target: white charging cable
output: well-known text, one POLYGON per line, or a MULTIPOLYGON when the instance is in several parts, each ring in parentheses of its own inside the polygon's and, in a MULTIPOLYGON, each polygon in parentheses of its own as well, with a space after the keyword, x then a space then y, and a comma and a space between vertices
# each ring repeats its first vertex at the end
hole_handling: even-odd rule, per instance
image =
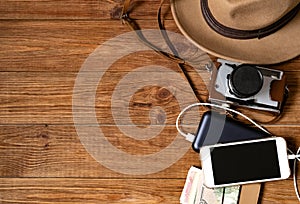
MULTIPOLYGON (((194 107, 201 106, 208 106, 222 109, 236 114, 246 119, 258 128, 266 133, 271 136, 273 136, 270 132, 247 116, 238 111, 232 109, 224 105, 220 105, 208 103, 194 103, 184 108, 179 114, 176 120, 176 127, 178 131, 181 135, 185 137, 185 139, 191 142, 193 142, 195 138, 195 135, 191 133, 186 133, 181 130, 179 126, 179 122, 183 114, 190 109, 194 107)), ((300 161, 300 147, 299 147, 295 155, 289 148, 288 150, 291 154, 287 156, 289 160, 294 160, 293 167, 293 179, 294 189, 297 197, 300 202, 300 197, 297 182, 297 161, 300 161)))
POLYGON ((179 124, 180 119, 185 112, 194 107, 199 106, 208 106, 218 108, 234 113, 243 117, 253 124, 254 125, 266 133, 270 135, 272 135, 270 132, 258 124, 250 118, 247 116, 238 111, 232 109, 224 105, 220 105, 208 103, 194 103, 184 108, 179 114, 176 120, 176 127, 179 133, 186 138, 187 141, 193 142, 195 137, 196 136, 190 133, 185 133, 180 129, 179 124))

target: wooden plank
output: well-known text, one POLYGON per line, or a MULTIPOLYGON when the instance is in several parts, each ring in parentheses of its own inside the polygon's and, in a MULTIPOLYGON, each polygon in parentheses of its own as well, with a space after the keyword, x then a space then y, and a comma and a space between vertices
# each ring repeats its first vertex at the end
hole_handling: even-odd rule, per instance
MULTIPOLYGON (((98 46, 111 39, 125 33, 131 31, 126 25, 122 25, 120 21, 50 21, 11 21, 0 21, 0 37, 1 41, 0 48, 0 71, 27 71, 25 72, 39 71, 51 72, 52 71, 78 71, 86 59, 98 46)), ((269 67, 289 71, 298 71, 298 67, 300 63, 300 57, 290 61, 291 62, 269 67)), ((147 61, 157 62, 157 55, 150 55, 141 55, 139 60, 132 60, 132 54, 127 59, 126 64, 131 63, 147 61)), ((158 29, 156 21, 142 20, 138 22, 142 29, 158 29)), ((168 31, 179 32, 173 20, 166 21, 166 27, 168 31)), ((181 43, 173 43, 180 48, 181 43)), ((157 36, 162 39, 160 35, 157 36)), ((185 49, 183 52, 189 50, 185 49)))
POLYGON ((101 179, 0 179, 0 203, 37 203, 41 204, 54 203, 114 203, 134 203, 138 204, 151 203, 178 203, 181 191, 184 184, 184 179, 101 179))
MULTIPOLYGON (((38 0, 27 1, 23 0, 14 1, 6 0, 2 0, 0 7, 0 19, 48 19, 60 19, 64 20, 69 19, 80 19, 93 20, 97 19, 102 20, 119 19, 123 5, 123 1, 117 0, 87 0, 83 1, 79 0, 68 0, 56 1, 52 0, 48 1, 38 0)), ((133 8, 131 12, 131 17, 141 19, 156 19, 156 15, 160 0, 146 0, 140 1, 134 0, 131 4, 133 8)), ((169 8, 164 10, 169 19, 171 16, 169 8)), ((168 4, 166 1, 166 8, 168 4)))
MULTIPOLYGON (((120 35, 132 31, 126 25, 122 25, 120 21, 0 21, 0 37, 1 41, 0 50, 0 62, 1 60, 0 70, 13 71, 78 71, 86 58, 100 45, 109 40, 120 35)), ((157 29, 157 23, 154 21, 137 21, 143 29, 157 29)), ((176 26, 173 21, 169 21, 167 29, 175 31, 177 30, 176 26)), ((119 46, 129 41, 125 37, 119 46)), ((131 36, 135 39, 134 31, 131 36)), ((158 31, 157 35, 162 39, 158 31)), ((134 41, 138 44, 138 39, 134 41)), ((124 45, 123 48, 130 45, 124 45)), ((119 47, 113 49, 122 49, 119 47)))
MULTIPOLYGON (((3 40, 1 46, 2 54, 0 55, 1 63, 1 70, 14 71, 58 71, 65 70, 66 66, 70 71, 79 70, 83 62, 88 56, 97 46, 97 44, 101 44, 112 37, 128 31, 127 27, 122 25, 118 22, 110 22, 104 21, 100 22, 82 21, 71 22, 59 21, 54 21, 45 23, 44 21, 38 22, 29 21, 14 23, 10 21, 0 22, 2 29, 0 35, 3 40), (104 29, 111 24, 112 29, 104 29), (101 36, 96 34, 101 30, 101 36), (14 40, 16 38, 20 39, 18 41, 14 40)), ((273 66, 272 67, 288 71, 297 70, 297 66, 300 58, 296 58, 288 63, 273 66)), ((145 29, 156 27, 155 22, 147 21, 138 21, 145 29)), ((174 22, 168 21, 167 25, 170 24, 167 29, 177 30, 174 22)), ((154 60, 143 55, 144 60, 154 60)))
MULTIPOLYGON (((82 85, 84 93, 78 93, 78 96, 73 91, 77 72, 0 72, 0 96, 1 100, 0 111, 0 124, 59 124, 73 124, 72 97, 84 97, 89 91, 84 87, 97 87, 95 105, 96 114, 99 123, 104 124, 115 124, 115 119, 126 125, 129 116, 125 110, 129 109, 131 119, 138 125, 149 125, 149 111, 156 106, 163 108, 166 112, 156 112, 154 119, 157 124, 175 124, 176 118, 180 111, 178 100, 182 100, 184 94, 191 97, 192 89, 183 89, 170 82, 168 88, 173 90, 176 96, 172 96, 171 92, 157 87, 155 83, 150 87, 145 87, 142 89, 137 89, 130 99, 129 106, 125 101, 112 99, 112 96, 119 83, 130 71, 116 71, 112 66, 112 70, 107 71, 102 78, 100 84, 90 85, 90 81, 97 80, 97 73, 93 74, 89 74, 90 78, 82 85), (112 107, 121 109, 119 114, 112 116, 112 107), (161 96, 164 91, 168 95, 161 96), (116 102, 112 105, 112 101, 116 102)), ((290 82, 290 96, 284 109, 284 113, 282 117, 276 124, 293 124, 298 125, 300 121, 299 117, 295 113, 299 112, 299 97, 297 81, 300 75, 296 72, 289 72, 288 77, 290 82)), ((191 79, 198 82, 195 87, 197 93, 204 101, 208 95, 206 87, 197 73, 190 73, 191 79)), ((258 111, 251 111, 241 110, 252 118, 264 121, 268 121, 274 117, 258 111)), ((196 112, 192 111, 192 116, 188 119, 182 121, 187 124, 198 124, 200 115, 196 112)), ((80 108, 77 103, 78 111, 83 111, 79 116, 83 121, 88 121, 93 115, 84 113, 88 106, 84 105, 80 108)), ((136 82, 130 81, 123 87, 124 91, 136 88, 136 82)), ((186 98, 182 103, 182 108, 197 101, 195 98, 186 98)), ((152 72, 145 73, 141 72, 140 77, 153 74, 152 72)), ((165 72, 162 76, 162 81, 164 76, 170 76, 171 72, 165 72)), ((170 69, 177 69, 177 67, 170 66, 170 69)), ((145 65, 146 62, 139 62, 145 65)), ((142 79, 139 83, 144 83, 142 79)), ((158 63, 164 63, 163 60, 158 63)), ((183 77, 182 81, 185 81, 183 77)))
MULTIPOLYGON (((43 179, 41 178, 33 178, 29 179, 25 178, 2 178, 0 181, 0 203, 37 203, 46 204, 55 202, 56 203, 138 203, 179 203, 179 199, 184 183, 184 179, 90 179, 56 178, 43 179)), ((263 184, 262 196, 260 199, 260 203, 265 204, 293 204, 297 202, 297 199, 293 187, 292 180, 283 180, 285 181, 270 182, 263 184)))
MULTIPOLYGON (((80 141, 81 134, 76 133, 75 127, 71 126, 0 126, 0 177, 77 177, 100 178, 185 178, 187 172, 191 165, 200 166, 199 155, 190 148, 184 156, 172 165, 163 169, 159 172, 146 175, 142 175, 124 174, 124 171, 118 170, 111 168, 123 162, 128 163, 134 161, 130 159, 119 162, 118 157, 113 157, 110 161, 109 166, 104 166, 103 160, 95 160, 85 149, 83 145, 80 141)), ((119 128, 114 126, 99 126, 103 134, 110 144, 129 155, 149 155, 157 153, 167 148, 174 141, 177 134, 177 129, 173 126, 164 126, 162 132, 152 137, 154 138, 143 140, 138 140, 136 136, 133 138, 121 132, 119 128)), ((274 135, 286 138, 291 151, 295 151, 300 144, 300 126, 266 126, 274 135)), ((174 149, 168 154, 157 160, 162 166, 165 159, 171 160, 173 156, 180 149, 174 149)), ((96 143, 96 148, 106 148, 107 144, 96 143)), ((192 132, 196 130, 197 126, 191 126, 186 130, 192 132)), ((146 163, 142 163, 136 168, 143 169, 146 163)), ((180 145, 189 148, 190 144, 185 142, 180 145)), ((106 154, 107 158, 112 155, 106 154)), ((92 126, 87 128, 93 128, 92 126)))
MULTIPOLYGON (((179 161, 170 163, 170 167, 160 172, 148 175, 140 174, 142 175, 123 174, 124 171, 116 170, 109 167, 117 166, 117 162, 125 164, 134 160, 129 160, 120 161, 116 158, 112 159, 110 163, 107 167, 102 164, 97 162, 85 149, 80 141, 75 129, 73 126, 0 126, 0 177, 92 177, 101 178, 138 177, 142 178, 146 177, 151 178, 184 178, 191 165, 200 165, 199 156, 191 150, 186 153, 179 161)), ((177 132, 174 126, 166 126, 161 133, 148 140, 139 140, 126 136, 116 126, 101 126, 102 133, 112 145, 122 151, 130 158, 130 155, 147 155, 154 154, 163 150, 175 139, 177 132)), ((161 162, 167 158, 173 158, 172 154, 178 152, 178 149, 165 154, 165 158, 161 158, 161 162)), ((107 148, 103 144, 97 143, 98 148, 107 148)), ((190 144, 183 141, 184 146, 188 147, 190 144)), ((135 167, 143 169, 143 162, 141 165, 135 167)))

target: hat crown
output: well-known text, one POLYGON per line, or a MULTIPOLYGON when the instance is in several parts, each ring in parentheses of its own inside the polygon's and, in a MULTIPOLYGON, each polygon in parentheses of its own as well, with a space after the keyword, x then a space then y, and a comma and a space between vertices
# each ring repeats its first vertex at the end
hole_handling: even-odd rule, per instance
POLYGON ((297 5, 300 1, 300 0, 208 0, 208 6, 212 14, 217 21, 222 24, 228 27, 241 30, 254 30, 263 28, 277 21, 297 5))

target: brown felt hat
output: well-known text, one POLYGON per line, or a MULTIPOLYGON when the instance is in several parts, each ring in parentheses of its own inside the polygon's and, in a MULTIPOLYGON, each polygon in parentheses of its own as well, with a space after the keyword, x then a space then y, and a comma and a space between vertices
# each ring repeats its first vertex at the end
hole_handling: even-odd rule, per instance
POLYGON ((196 45, 205 51, 218 57, 239 62, 257 64, 272 64, 286 61, 300 55, 300 12, 297 11, 300 9, 300 0, 171 0, 171 7, 173 16, 177 25, 183 34, 196 45))

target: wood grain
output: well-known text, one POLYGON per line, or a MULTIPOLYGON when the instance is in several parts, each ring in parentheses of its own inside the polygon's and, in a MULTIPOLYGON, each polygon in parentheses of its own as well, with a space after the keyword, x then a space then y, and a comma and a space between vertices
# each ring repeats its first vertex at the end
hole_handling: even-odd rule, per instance
MULTIPOLYGON (((162 78, 169 77, 174 71, 185 81, 184 76, 175 63, 158 55, 152 51, 141 51, 127 55, 118 60, 106 70, 95 70, 90 73, 90 80, 94 82, 99 73, 103 75, 95 93, 96 122, 87 124, 92 116, 87 113, 85 106, 76 106, 82 114, 76 124, 73 118, 73 109, 74 86, 81 67, 90 54, 110 39, 129 32, 129 28, 121 23, 119 19, 123 1, 119 0, 65 0, 59 1, 29 0, 3 0, 0 4, 0 140, 0 203, 178 203, 186 174, 191 165, 200 166, 199 156, 190 148, 181 159, 162 171, 146 175, 135 175, 125 174, 112 170, 96 160, 85 149, 76 130, 80 126, 93 129, 98 124, 109 143, 129 155, 149 155, 162 151, 175 139, 177 132, 174 124, 180 110, 178 93, 191 94, 191 89, 174 88, 177 81, 167 84, 175 94, 155 84, 138 89, 130 96, 129 107, 125 105, 124 100, 116 101, 114 109, 121 111, 117 116, 112 115, 112 96, 119 82, 126 76, 141 67, 153 65, 167 67, 168 71, 160 73, 162 78), (130 129, 156 127, 163 131, 148 140, 138 140, 123 133, 120 126, 130 129), (121 110, 128 108, 129 117, 121 110)), ((300 56, 290 61, 268 67, 286 71, 290 93, 282 118, 274 123, 264 126, 275 135, 285 137, 294 152, 300 144, 299 89, 299 78, 300 56)), ((265 183, 260 199, 262 204, 296 203, 291 177, 284 181, 265 183)), ((142 29, 158 29, 156 14, 160 0, 135 0, 132 5, 130 16, 135 19, 142 29)), ((209 80, 205 71, 187 67, 187 71, 193 84, 196 93, 202 100, 206 100, 208 96, 206 84, 209 80)), ((187 114, 182 120, 183 130, 195 133, 200 116, 205 109, 201 108, 187 114)), ((168 0, 162 9, 167 30, 180 33, 172 18, 168 0)), ((251 117, 261 121, 268 121, 272 116, 255 111, 241 110, 251 117)), ((189 55, 194 55, 194 49, 189 49, 176 41, 175 44, 189 55)), ((140 72, 139 78, 153 74, 151 70, 140 72)), ((124 90, 131 90, 136 84, 129 81, 124 90)), ((184 100, 184 105, 197 101, 195 97, 184 100)), ((122 49, 133 44, 124 40, 122 49)), ((87 81, 82 87, 89 87, 91 82, 87 81)), ((89 90, 74 94, 88 94, 89 90)), ((203 60, 206 55, 195 55, 203 60)), ((214 63, 217 58, 210 56, 214 63)), ((100 143, 99 148, 104 146, 100 143)))
MULTIPOLYGON (((0 124, 73 124, 72 104, 73 90, 77 72, 71 72, 36 72, 0 72, 0 94, 1 98, 0 117, 0 124)), ((179 105, 176 99, 179 95, 169 98, 159 98, 161 91, 155 84, 147 89, 136 90, 132 97, 131 102, 133 105, 130 109, 131 118, 138 124, 142 125, 149 124, 149 111, 155 106, 159 106, 165 109, 166 113, 156 115, 157 117, 167 115, 167 119, 158 119, 159 123, 174 124, 179 111, 179 105), (142 104, 148 104, 147 106, 142 104)), ((111 111, 111 106, 112 96, 118 83, 132 68, 124 68, 125 70, 115 70, 113 66, 112 69, 106 72, 103 76, 100 83, 95 85, 97 88, 95 106, 98 121, 102 124, 115 124, 111 111)), ((300 122, 297 113, 300 106, 297 81, 299 76, 294 72, 288 72, 290 95, 285 106, 283 117, 275 124, 288 125, 296 125, 300 122)), ((204 100, 208 97, 208 92, 206 86, 198 82, 194 88, 199 97, 204 100)), ((272 119, 273 116, 266 117, 264 113, 242 110, 251 117, 262 121, 272 119)), ((192 88, 184 90, 174 87, 171 83, 169 88, 174 88, 178 93, 193 94, 192 88)), ((195 117, 184 121, 187 123, 197 124, 199 120, 199 114, 194 113, 195 117)), ((128 119, 127 115, 119 114, 114 117, 119 121, 128 119)), ((197 81, 202 80, 197 73, 190 73, 191 78, 197 81)), ((185 101, 184 107, 198 100, 192 98, 185 101)), ((115 106, 125 109, 124 104, 121 100, 119 104, 118 101, 115 106)), ((126 89, 134 88, 136 84, 128 82, 126 89)), ((86 121, 90 116, 86 114, 82 114, 82 121, 86 121)), ((164 61, 151 63, 162 64, 164 61)), ((175 65, 172 69, 178 69, 175 65)), ((164 74, 168 77, 168 71, 164 74)), ((145 65, 145 61, 140 63, 145 65)), ((85 111, 84 106, 81 111, 85 111)), ((141 76, 146 73, 141 73, 141 76)), ((92 80, 93 76, 89 79, 92 80)))
MULTIPOLYGON (((95 160, 85 149, 76 131, 74 126, 63 126, 59 125, 41 126, 33 125, 35 126, 1 126, 0 137, 0 177, 71 177, 106 178, 133 178, 137 176, 121 174, 110 169, 95 160)), ((139 140, 129 137, 122 132, 115 126, 103 126, 99 127, 109 142, 117 148, 130 155, 149 155, 163 150, 175 139, 177 132, 175 126, 164 126, 162 132, 153 138, 148 140, 139 140)), ((191 149, 178 161, 163 171, 154 174, 138 176, 139 178, 185 178, 187 171, 191 165, 200 166, 199 156, 191 149)), ((300 144, 300 126, 267 126, 265 127, 275 135, 286 138, 289 146, 294 152, 300 144)), ((184 130, 192 132, 196 132, 197 126, 189 126, 184 130)), ((104 146, 102 144, 98 144, 100 148, 104 146)), ((110 164, 114 164, 114 159, 110 164)))
MULTIPOLYGON (((184 184, 184 179, 94 179, 56 178, 33 178, 29 179, 25 178, 11 178, 7 179, 0 179, 0 198, 3 203, 39 203, 46 204, 55 202, 56 203, 139 203, 178 203, 181 191, 184 184)), ((292 180, 287 180, 283 181, 270 182, 263 185, 262 198, 260 203, 265 204, 293 204, 297 202, 295 198, 294 191, 292 187, 292 180)))
MULTIPOLYGON (((0 70, 10 71, 78 71, 86 58, 100 45, 106 41, 125 33, 131 31, 127 26, 122 24, 121 21, 64 21, 48 20, 50 21, 24 21, 6 20, 0 22, 0 37, 2 42, 0 45, 1 61, 0 70)), ((157 22, 142 20, 138 22, 143 29, 158 29, 157 22)), ((168 21, 167 25, 167 29, 174 31, 178 30, 173 21, 168 21)))
POLYGON ((142 204, 146 202, 149 203, 177 203, 184 183, 184 179, 67 179, 44 179, 34 178, 32 179, 0 179, 0 195, 1 203, 39 203, 43 204, 56 202, 54 203, 133 203, 142 204))
MULTIPOLYGON (((122 9, 123 1, 121 0, 87 0, 83 1, 77 0, 64 0, 58 1, 52 0, 48 1, 38 0, 27 1, 17 0, 19 1, 2 0, 0 8, 0 19, 38 19, 43 20, 54 19, 67 20, 65 19, 88 20, 96 20, 94 19, 102 20, 119 19, 120 14, 122 9)), ((146 0, 140 1, 134 0, 131 4, 130 10, 132 18, 145 19, 156 19, 156 15, 160 0, 146 0)), ((166 10, 165 8, 166 17, 171 18, 170 10, 168 6, 167 0, 165 4, 166 10)))
MULTIPOLYGON (((0 177, 88 177, 103 178, 136 177, 135 175, 124 175, 109 169, 99 163, 86 151, 77 134, 74 126, 35 126, 2 126, 0 134, 0 157, 1 161, 0 166, 0 177)), ((151 139, 143 141, 131 138, 125 135, 116 126, 102 126, 100 127, 108 141, 126 154, 131 155, 144 155, 156 153, 164 149, 173 141, 177 134, 176 130, 174 126, 167 126, 163 129, 162 133, 151 139)), ((191 164, 199 166, 200 164, 198 155, 190 150, 184 157, 164 171, 149 175, 142 175, 138 177, 159 178, 184 178, 191 164)), ((102 144, 98 144, 100 148, 104 146, 102 144)), ((115 164, 113 159, 110 164, 115 164)), ((190 127, 191 130, 196 127, 190 127)))
MULTIPOLYGON (((131 31, 126 25, 122 25, 120 21, 84 21, 78 20, 74 21, 66 20, 60 21, 56 20, 38 21, 29 21, 4 20, 0 22, 0 37, 1 41, 0 48, 0 71, 24 71, 28 72, 37 71, 51 72, 56 71, 73 71, 78 72, 85 59, 100 45, 112 38, 131 31)), ((274 68, 286 71, 298 71, 298 65, 300 62, 300 57, 290 61, 291 62, 270 66, 270 68, 274 68)), ((158 25, 155 21, 143 20, 139 20, 138 23, 142 29, 157 29, 158 25)), ((168 20, 165 24, 168 31, 179 32, 173 20, 168 20)), ((145 54, 139 61, 128 59, 127 63, 140 63, 149 60, 145 54)), ((152 57, 151 60, 160 60, 152 57)))

